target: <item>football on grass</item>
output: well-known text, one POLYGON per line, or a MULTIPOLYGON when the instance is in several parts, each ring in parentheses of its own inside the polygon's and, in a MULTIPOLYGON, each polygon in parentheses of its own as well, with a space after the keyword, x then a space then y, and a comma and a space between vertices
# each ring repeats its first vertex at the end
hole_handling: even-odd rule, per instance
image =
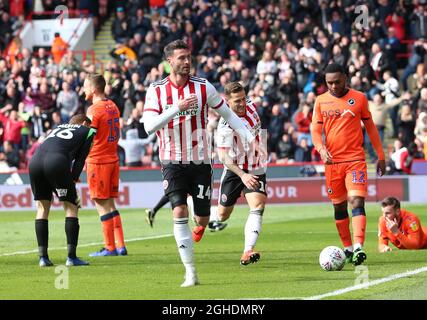
POLYGON ((319 262, 322 269, 326 271, 337 271, 341 270, 344 266, 346 257, 344 252, 341 248, 334 246, 328 246, 321 251, 319 258, 319 262))

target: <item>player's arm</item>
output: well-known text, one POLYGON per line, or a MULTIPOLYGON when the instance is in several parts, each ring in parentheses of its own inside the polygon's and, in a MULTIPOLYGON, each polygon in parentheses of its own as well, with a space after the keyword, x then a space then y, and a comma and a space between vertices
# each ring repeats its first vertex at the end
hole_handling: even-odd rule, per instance
POLYGON ((406 249, 419 249, 422 247, 423 243, 423 235, 421 225, 419 219, 415 219, 408 222, 403 222, 409 224, 408 230, 406 234, 405 234, 400 230, 399 229, 397 234, 395 234, 397 238, 406 249))
POLYGON ((213 85, 207 81, 206 83, 207 99, 208 106, 210 107, 223 117, 230 127, 236 131, 239 135, 243 143, 251 143, 256 139, 248 129, 244 123, 227 105, 223 98, 219 94, 213 85))
POLYGON ((368 102, 365 96, 364 101, 362 108, 362 120, 371 142, 378 156, 377 172, 381 177, 385 172, 385 155, 383 149, 381 140, 377 129, 374 122, 373 122, 371 114, 368 108, 368 102))
POLYGON ((230 156, 229 154, 230 148, 226 148, 220 147, 218 149, 217 148, 218 152, 219 159, 224 166, 225 166, 231 171, 241 178, 241 179, 243 183, 247 188, 251 190, 255 190, 258 186, 259 188, 258 176, 253 175, 245 172, 236 165, 233 160, 230 156))
POLYGON ((385 234, 384 233, 385 226, 383 218, 380 218, 378 226, 378 251, 382 253, 390 251, 392 251, 392 248, 387 244, 389 244, 389 240, 385 234))
POLYGON ((323 142, 322 136, 323 126, 323 119, 320 110, 320 106, 316 98, 313 114, 313 120, 310 126, 310 130, 314 147, 319 153, 323 162, 326 164, 332 163, 332 156, 327 149, 323 142))
POLYGON ((177 104, 168 109, 163 112, 160 112, 159 98, 154 87, 150 86, 148 90, 147 90, 145 106, 143 117, 144 119, 144 125, 145 129, 148 134, 152 134, 166 125, 178 112, 188 110, 197 103, 197 95, 191 94, 183 99, 179 100, 177 104))
POLYGON ((82 146, 80 148, 76 155, 73 165, 72 170, 72 175, 73 181, 78 181, 80 175, 83 169, 85 162, 86 159, 89 153, 94 137, 96 133, 96 129, 90 128, 86 137, 86 139, 82 146))

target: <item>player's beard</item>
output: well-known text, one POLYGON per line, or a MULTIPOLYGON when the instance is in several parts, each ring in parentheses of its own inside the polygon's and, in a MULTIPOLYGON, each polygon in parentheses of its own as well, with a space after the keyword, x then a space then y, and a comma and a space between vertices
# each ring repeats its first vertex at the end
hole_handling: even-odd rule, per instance
POLYGON ((188 77, 190 74, 191 66, 180 66, 175 68, 175 74, 179 75, 183 77, 188 77))

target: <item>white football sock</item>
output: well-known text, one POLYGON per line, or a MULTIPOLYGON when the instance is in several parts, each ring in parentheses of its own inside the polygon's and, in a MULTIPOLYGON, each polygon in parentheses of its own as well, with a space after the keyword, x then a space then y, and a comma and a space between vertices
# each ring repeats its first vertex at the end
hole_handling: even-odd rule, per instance
POLYGON ((353 252, 353 246, 347 246, 349 247, 345 247, 344 250, 344 251, 348 250, 346 251, 353 252))
POLYGON ((354 250, 356 250, 360 248, 361 250, 362 248, 363 247, 361 243, 355 243, 354 246, 354 250))
POLYGON ((245 248, 244 250, 245 252, 254 248, 256 244, 258 238, 261 231, 263 209, 255 209, 251 210, 246 223, 245 226, 245 248))
POLYGON ((177 245, 181 260, 184 265, 186 269, 186 273, 195 272, 194 260, 193 243, 192 234, 188 224, 188 218, 174 218, 174 235, 177 245))
POLYGON ((211 206, 210 212, 210 216, 209 221, 219 221, 218 214, 217 215, 218 210, 218 206, 211 206))

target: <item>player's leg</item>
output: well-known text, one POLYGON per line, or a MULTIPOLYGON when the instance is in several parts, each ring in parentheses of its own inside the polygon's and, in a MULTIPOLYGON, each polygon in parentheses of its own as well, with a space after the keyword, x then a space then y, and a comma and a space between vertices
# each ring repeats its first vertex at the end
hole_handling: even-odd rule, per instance
POLYGON ((198 280, 194 260, 194 246, 192 234, 188 223, 189 219, 189 215, 186 203, 187 195, 187 191, 175 191, 168 194, 173 209, 174 229, 174 235, 177 245, 181 260, 184 265, 186 271, 184 284, 182 282, 182 287, 192 286, 198 284, 198 280))
POLYGON ((244 189, 244 185, 239 177, 230 170, 224 169, 221 179, 221 182, 219 190, 219 196, 217 214, 217 218, 210 223, 209 227, 211 231, 215 231, 224 229, 226 225, 225 223, 229 218, 233 210, 235 204, 240 196, 243 189, 244 189))
POLYGON ((354 246, 353 263, 355 265, 361 264, 366 258, 366 254, 363 249, 365 239, 366 225, 365 202, 364 200, 367 195, 367 173, 366 162, 362 161, 347 163, 346 174, 346 187, 349 199, 348 198, 352 211, 352 222, 354 246))
POLYGON ((180 285, 183 287, 193 286, 199 283, 198 280, 194 260, 194 245, 191 231, 188 223, 189 217, 187 206, 188 185, 185 168, 179 165, 170 164, 162 166, 163 184, 164 190, 170 201, 172 208, 174 224, 174 235, 181 260, 185 268, 185 281, 180 285))
POLYGON ((353 253, 353 245, 351 236, 350 225, 350 219, 348 213, 348 204, 346 200, 344 202, 333 204, 334 210, 334 214, 335 224, 341 240, 346 256, 346 262, 351 264, 353 253))
MULTIPOLYGON (((105 256, 117 256, 117 253, 115 241, 115 227, 114 220, 116 209, 113 198, 111 196, 113 180, 111 178, 115 168, 109 164, 93 164, 89 163, 87 166, 87 174, 91 198, 94 202, 101 221, 104 241, 104 246, 100 251, 92 253, 88 256, 94 257, 105 256)), ((118 189, 117 183, 114 188, 118 189)))
POLYGON ((78 213, 79 203, 77 196, 76 196, 74 201, 63 201, 64 210, 66 214, 65 221, 65 230, 67 241, 67 247, 68 253, 66 262, 66 266, 82 266, 89 265, 89 263, 78 258, 76 252, 78 241, 80 225, 79 227, 78 213))
POLYGON ((110 187, 111 185, 110 194, 110 204, 113 215, 114 235, 118 255, 123 255, 121 256, 127 255, 127 251, 125 242, 122 222, 119 210, 116 207, 114 198, 118 198, 119 181, 120 169, 118 163, 112 164, 110 179, 110 187))
POLYGON ((192 164, 188 167, 189 188, 189 192, 192 198, 194 209, 194 220, 196 224, 192 231, 193 240, 196 242, 200 241, 209 222, 211 202, 212 186, 212 167, 208 164, 202 164, 198 165, 192 164))
POLYGON ((159 210, 169 202, 169 198, 165 195, 163 195, 159 201, 155 206, 153 209, 147 209, 145 210, 146 216, 146 220, 148 224, 152 227, 154 222, 155 216, 158 210, 159 210))
POLYGON ((245 226, 244 232, 245 236, 244 247, 244 251, 240 261, 241 264, 244 265, 257 262, 260 258, 260 253, 254 250, 259 236, 261 232, 262 225, 262 221, 265 205, 266 199, 266 195, 259 193, 253 192, 246 194, 246 197, 250 210, 245 226))
POLYGON ((266 188, 266 176, 264 174, 258 176, 259 186, 256 190, 251 190, 245 187, 243 191, 246 199, 249 206, 250 210, 245 226, 244 232, 245 236, 244 249, 240 262, 243 265, 245 265, 256 262, 260 259, 260 253, 254 250, 256 243, 261 232, 262 225, 262 221, 265 205, 267 199, 266 188))
POLYGON ((359 265, 365 261, 367 257, 364 251, 363 247, 365 239, 366 221, 366 217, 364 205, 364 198, 356 196, 357 197, 349 197, 349 201, 352 208, 352 221, 354 244, 354 252, 353 256, 352 261, 354 265, 359 265))
POLYGON ((325 168, 326 186, 328 197, 332 202, 334 209, 334 217, 337 230, 349 263, 351 262, 353 250, 350 227, 350 221, 347 209, 347 192, 345 184, 345 171, 342 164, 333 164, 331 165, 326 165, 325 168))
POLYGON ((53 266, 53 263, 49 260, 48 251, 48 241, 49 237, 48 222, 48 217, 51 205, 51 200, 37 200, 37 211, 35 223, 35 229, 38 246, 39 256, 39 266, 44 267, 53 266))
POLYGON ((51 205, 52 197, 52 187, 44 175, 43 164, 43 158, 35 156, 30 163, 29 172, 31 188, 36 202, 37 209, 35 221, 35 231, 38 245, 39 257, 39 266, 42 267, 53 266, 53 263, 49 260, 48 253, 48 240, 49 236, 48 221, 48 217, 51 205))
POLYGON ((55 186, 57 190, 67 190, 67 193, 57 194, 59 199, 63 204, 63 206, 65 213, 65 230, 67 241, 67 249, 68 253, 66 262, 66 266, 79 266, 88 265, 89 263, 78 258, 76 254, 80 227, 78 217, 78 210, 80 206, 80 200, 77 194, 77 192, 69 170, 67 170, 64 174, 62 178, 58 179, 55 186))

